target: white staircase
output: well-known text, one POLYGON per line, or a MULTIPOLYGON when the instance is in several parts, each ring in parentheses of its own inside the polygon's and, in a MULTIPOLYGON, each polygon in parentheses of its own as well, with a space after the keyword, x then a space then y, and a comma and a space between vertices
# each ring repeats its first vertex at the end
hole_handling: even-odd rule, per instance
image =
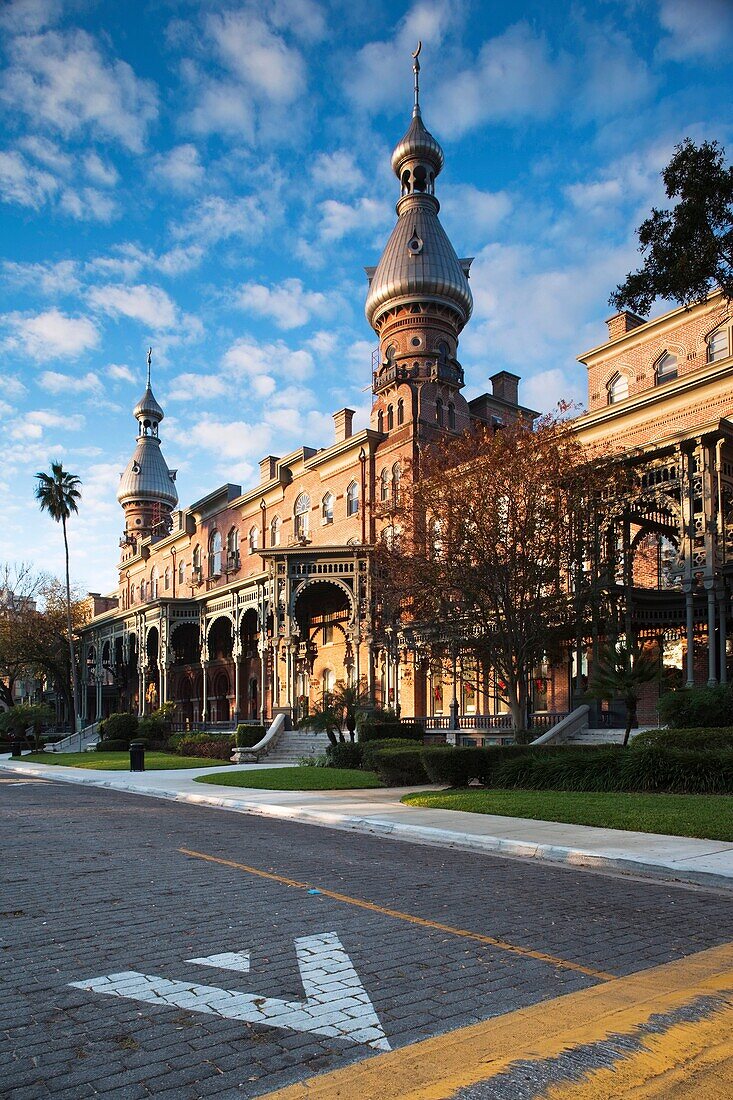
POLYGON ((94 722, 83 729, 78 733, 71 734, 56 743, 46 743, 45 752, 75 752, 84 751, 96 745, 100 738, 98 722, 94 722))
MULTIPOLYGON (((588 728, 578 731, 568 736, 564 743, 568 745, 587 745, 622 744, 625 732, 623 728, 588 728)), ((630 741, 642 731, 642 727, 631 730, 630 741)))
POLYGON ((320 755, 325 753, 330 741, 325 733, 302 730, 291 730, 283 732, 272 752, 260 758, 260 763, 267 764, 282 764, 297 765, 300 758, 320 755))

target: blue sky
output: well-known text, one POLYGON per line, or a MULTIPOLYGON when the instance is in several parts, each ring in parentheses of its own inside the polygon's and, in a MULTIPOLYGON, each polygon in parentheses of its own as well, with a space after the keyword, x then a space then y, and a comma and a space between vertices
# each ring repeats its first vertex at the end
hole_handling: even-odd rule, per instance
POLYGON ((331 412, 349 403, 367 423, 373 334, 364 320, 365 265, 376 263, 392 225, 398 186, 389 169, 390 152, 410 122, 412 49, 421 37, 423 119, 444 146, 447 166, 437 185, 444 223, 460 255, 473 255, 474 316, 460 343, 469 397, 488 389, 487 377, 503 367, 521 375, 524 402, 546 410, 560 398, 584 400, 584 373, 574 355, 604 340, 608 294, 636 262, 634 229, 662 194, 659 172, 682 137, 715 138, 731 147, 733 0, 597 0, 593 3, 337 0, 4 0, 0 5, 0 335, 2 424, 0 561, 24 561, 61 573, 61 534, 33 502, 33 474, 59 456, 85 483, 81 514, 71 525, 73 580, 83 590, 112 588, 123 517, 115 498, 117 480, 135 443, 131 409, 143 388, 147 347, 152 344, 154 389, 167 414, 160 434, 184 504, 226 481, 252 483, 260 456, 332 441, 331 412))

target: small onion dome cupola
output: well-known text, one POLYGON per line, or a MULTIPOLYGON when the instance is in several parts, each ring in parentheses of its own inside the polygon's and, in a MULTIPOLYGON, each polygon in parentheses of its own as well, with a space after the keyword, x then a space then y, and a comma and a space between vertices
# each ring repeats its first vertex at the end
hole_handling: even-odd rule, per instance
POLYGON ((176 472, 169 469, 162 454, 158 432, 158 426, 165 414, 153 395, 150 380, 150 367, 151 355, 149 351, 147 385, 144 393, 133 412, 139 426, 139 432, 134 453, 121 476, 116 498, 123 506, 137 502, 158 504, 169 510, 178 503, 178 494, 174 483, 176 472))
POLYGON ((392 155, 392 167, 400 182, 401 194, 396 206, 398 219, 377 267, 368 271, 370 285, 365 305, 366 318, 373 329, 378 325, 380 317, 386 310, 414 303, 432 303, 451 306, 456 315, 456 327, 459 332, 471 316, 473 301, 467 278, 471 260, 459 259, 438 218, 440 206, 434 194, 434 181, 444 165, 443 150, 423 124, 419 104, 419 47, 414 55, 415 103, 411 124, 392 155))

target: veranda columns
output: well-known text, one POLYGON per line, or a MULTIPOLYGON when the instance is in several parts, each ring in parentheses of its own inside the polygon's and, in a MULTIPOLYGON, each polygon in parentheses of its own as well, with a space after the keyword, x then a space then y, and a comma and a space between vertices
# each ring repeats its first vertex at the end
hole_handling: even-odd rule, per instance
POLYGON ((201 721, 206 724, 207 720, 207 679, 208 661, 201 661, 202 671, 202 698, 201 721))
POLYGON ((720 683, 723 684, 727 683, 727 599, 725 587, 719 594, 719 647, 720 683))
POLYGON ((707 631, 708 637, 708 685, 712 686, 717 683, 716 668, 715 628, 716 622, 715 593, 712 580, 706 584, 708 600, 708 627, 707 631))
POLYGON ((694 614, 693 595, 690 587, 686 592, 686 687, 694 687, 694 614))
POLYGON ((235 670, 234 718, 238 723, 240 712, 240 666, 241 654, 237 648, 233 654, 235 670))

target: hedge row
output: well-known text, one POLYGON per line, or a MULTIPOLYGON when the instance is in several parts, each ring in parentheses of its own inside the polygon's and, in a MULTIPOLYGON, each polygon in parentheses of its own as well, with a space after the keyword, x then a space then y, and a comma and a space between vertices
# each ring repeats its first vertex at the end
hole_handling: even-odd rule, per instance
POLYGON ((177 751, 180 756, 200 757, 224 760, 229 760, 232 754, 233 746, 233 739, 231 735, 217 738, 203 738, 199 735, 184 739, 179 743, 177 751))
POLYGON ((631 744, 634 749, 647 745, 660 745, 664 747, 689 749, 696 751, 707 751, 713 749, 733 749, 733 728, 694 728, 678 729, 652 729, 643 731, 634 738, 631 744))
POLYGON ((662 724, 678 729, 707 728, 728 728, 733 726, 733 684, 684 688, 667 693, 661 696, 658 703, 658 710, 662 724))
POLYGON ((424 729, 421 723, 403 723, 396 721, 378 721, 367 719, 360 725, 358 733, 359 742, 364 743, 376 740, 394 739, 418 741, 422 743, 424 736, 424 729))

